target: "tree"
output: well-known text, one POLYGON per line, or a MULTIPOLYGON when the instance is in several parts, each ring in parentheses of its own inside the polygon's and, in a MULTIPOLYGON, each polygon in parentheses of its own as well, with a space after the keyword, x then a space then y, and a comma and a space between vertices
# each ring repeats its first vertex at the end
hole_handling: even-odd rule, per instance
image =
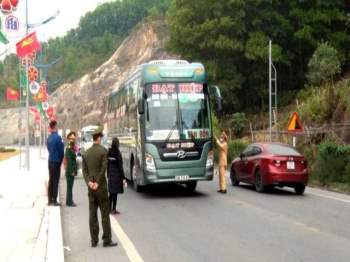
POLYGON ((311 85, 319 85, 330 81, 333 82, 334 77, 339 74, 340 74, 341 70, 341 66, 337 50, 331 46, 327 43, 321 43, 315 51, 313 55, 308 64, 308 79, 311 85))
POLYGON ((231 118, 231 119, 230 123, 234 130, 234 132, 235 136, 240 137, 242 136, 244 129, 245 129, 248 122, 247 118, 246 117, 245 113, 234 113, 231 118))
POLYGON ((208 70, 211 81, 215 81, 221 88, 224 98, 224 112, 229 114, 239 111, 258 111, 267 109, 268 63, 268 40, 271 39, 273 43, 273 59, 278 71, 279 87, 279 94, 292 90, 303 88, 306 78, 307 64, 319 42, 323 40, 328 42, 338 50, 341 58, 346 62, 350 54, 349 49, 350 40, 348 36, 350 23, 347 14, 350 8, 346 0, 329 1, 325 0, 310 0, 306 1, 294 0, 287 1, 275 0, 200 0, 196 1, 174 0, 168 12, 168 17, 171 33, 168 47, 173 51, 179 53, 186 59, 199 61, 203 62, 208 70))

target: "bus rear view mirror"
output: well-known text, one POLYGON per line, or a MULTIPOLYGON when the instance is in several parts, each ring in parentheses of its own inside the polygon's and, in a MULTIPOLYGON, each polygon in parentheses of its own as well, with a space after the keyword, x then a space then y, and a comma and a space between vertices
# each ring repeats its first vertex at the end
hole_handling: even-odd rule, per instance
POLYGON ((217 111, 220 112, 222 111, 222 99, 219 87, 217 86, 211 86, 210 89, 210 95, 214 96, 216 101, 217 107, 217 111))
POLYGON ((144 114, 144 101, 141 97, 138 101, 138 110, 139 114, 144 114))

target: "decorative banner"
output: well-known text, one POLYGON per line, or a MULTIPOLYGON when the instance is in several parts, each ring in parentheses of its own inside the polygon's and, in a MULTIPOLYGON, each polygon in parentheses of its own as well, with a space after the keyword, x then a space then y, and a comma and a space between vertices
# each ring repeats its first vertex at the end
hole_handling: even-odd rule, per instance
POLYGON ((17 101, 19 98, 19 92, 9 87, 7 87, 6 92, 6 100, 9 101, 17 101))
POLYGON ((28 69, 28 77, 30 81, 36 81, 38 79, 39 73, 38 69, 36 67, 32 66, 31 65, 28 69))
POLYGON ((29 87, 31 94, 35 95, 38 94, 39 90, 40 90, 40 86, 38 82, 34 81, 31 81, 29 85, 29 87))
POLYGON ((38 113, 38 111, 36 107, 32 106, 30 106, 29 109, 31 113, 36 114, 38 113))
POLYGON ((52 118, 54 115, 53 107, 51 106, 47 109, 46 113, 49 119, 53 119, 52 118))
POLYGON ((42 102, 47 101, 48 97, 46 90, 46 88, 42 86, 41 86, 38 93, 34 98, 35 101, 38 102, 42 102))
POLYGON ((19 42, 16 45, 17 56, 21 58, 26 57, 24 56, 32 54, 33 51, 37 51, 41 49, 41 47, 40 43, 37 38, 36 33, 37 32, 32 32, 32 33, 28 35, 19 42))
POLYGON ((40 114, 38 110, 36 109, 38 108, 33 107, 29 107, 30 112, 33 113, 34 117, 34 118, 37 123, 40 122, 40 114))
POLYGON ((25 70, 21 68, 20 71, 20 87, 22 88, 26 88, 28 82, 27 79, 25 70))
POLYGON ((42 109, 45 111, 47 111, 49 107, 49 103, 46 101, 42 103, 42 109))
POLYGON ((16 10, 19 0, 0 0, 0 7, 2 12, 5 13, 10 13, 15 10, 16 10))
POLYGON ((44 88, 46 91, 47 89, 47 81, 46 80, 42 80, 40 83, 40 86, 44 88))
POLYGON ((13 15, 8 15, 5 19, 4 26, 5 24, 5 30, 10 33, 13 32, 18 32, 19 30, 19 22, 18 18, 13 15))
POLYGON ((34 64, 34 61, 36 57, 36 51, 34 51, 30 54, 29 54, 26 56, 20 59, 21 60, 21 64, 24 66, 26 66, 26 63, 28 59, 28 65, 30 66, 34 64))

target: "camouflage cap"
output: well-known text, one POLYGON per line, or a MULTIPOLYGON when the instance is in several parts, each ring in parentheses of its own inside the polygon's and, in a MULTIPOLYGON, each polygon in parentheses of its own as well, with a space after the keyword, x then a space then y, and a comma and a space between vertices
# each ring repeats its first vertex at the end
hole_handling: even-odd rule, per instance
POLYGON ((103 128, 104 127, 100 126, 98 128, 91 132, 93 133, 90 134, 95 135, 101 134, 102 136, 103 132, 103 128))

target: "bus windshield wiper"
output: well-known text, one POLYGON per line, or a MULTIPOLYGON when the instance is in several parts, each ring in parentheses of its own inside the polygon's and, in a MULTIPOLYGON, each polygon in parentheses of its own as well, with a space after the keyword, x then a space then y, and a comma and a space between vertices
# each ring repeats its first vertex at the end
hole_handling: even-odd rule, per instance
POLYGON ((168 143, 170 138, 172 135, 177 126, 177 122, 175 122, 168 134, 165 140, 165 143, 168 143))

